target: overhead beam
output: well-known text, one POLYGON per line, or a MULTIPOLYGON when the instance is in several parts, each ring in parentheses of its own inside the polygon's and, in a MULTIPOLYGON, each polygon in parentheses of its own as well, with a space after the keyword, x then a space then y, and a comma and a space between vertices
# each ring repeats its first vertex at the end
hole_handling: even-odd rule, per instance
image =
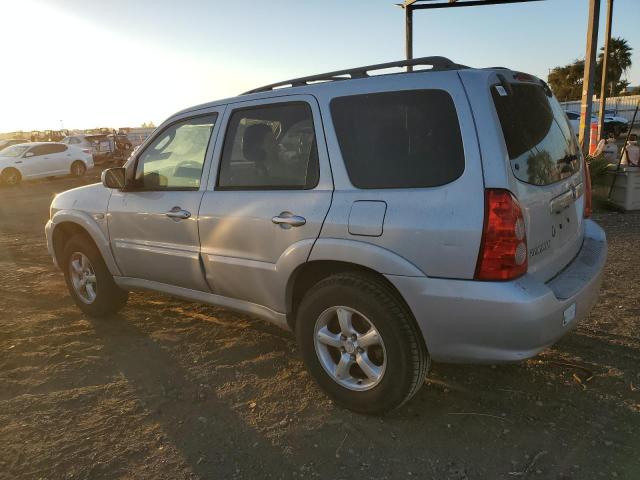
MULTIPOLYGON (((418 3, 415 1, 410 4, 412 9, 418 10, 429 9, 450 8, 487 5, 498 5, 542 1, 544 0, 465 0, 455 0, 444 3, 432 3, 428 4, 424 3, 418 3)), ((404 7, 404 4, 400 5, 404 7)))

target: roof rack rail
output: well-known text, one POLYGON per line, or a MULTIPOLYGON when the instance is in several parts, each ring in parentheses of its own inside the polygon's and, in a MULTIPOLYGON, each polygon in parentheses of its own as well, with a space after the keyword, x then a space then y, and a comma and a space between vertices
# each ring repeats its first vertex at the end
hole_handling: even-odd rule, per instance
POLYGON ((284 87, 288 86, 293 87, 307 85, 314 82, 333 81, 363 78, 369 77, 369 71, 380 70, 397 67, 420 66, 433 66, 429 71, 439 71, 460 69, 469 67, 457 64, 445 57, 439 56, 431 56, 412 59, 364 66, 330 72, 278 82, 257 88, 243 93, 248 94, 269 91, 280 87, 284 87))

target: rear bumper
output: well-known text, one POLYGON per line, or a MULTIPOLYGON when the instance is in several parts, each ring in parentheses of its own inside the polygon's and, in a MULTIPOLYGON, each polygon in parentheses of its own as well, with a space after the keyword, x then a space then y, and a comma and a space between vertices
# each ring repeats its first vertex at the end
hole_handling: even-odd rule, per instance
POLYGON ((544 283, 528 275, 511 282, 487 282, 416 277, 386 276, 403 295, 422 330, 428 350, 434 360, 446 362, 488 363, 516 361, 532 357, 554 343, 587 316, 597 299, 607 252, 605 232, 594 222, 587 219, 585 223, 585 236, 583 246, 573 261, 551 281, 544 283))

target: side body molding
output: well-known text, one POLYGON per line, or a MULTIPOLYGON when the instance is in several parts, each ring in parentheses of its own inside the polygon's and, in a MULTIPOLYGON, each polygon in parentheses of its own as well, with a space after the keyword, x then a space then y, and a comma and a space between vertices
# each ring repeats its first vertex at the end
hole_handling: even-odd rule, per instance
POLYGON ((120 271, 116 263, 111 250, 108 237, 106 214, 100 213, 96 213, 92 215, 78 210, 58 210, 46 226, 47 242, 49 251, 55 259, 53 247, 53 233, 58 226, 63 223, 73 223, 83 228, 90 235, 100 252, 110 273, 115 276, 121 275, 120 271))
POLYGON ((321 238, 316 241, 308 261, 326 260, 346 262, 360 265, 376 271, 382 274, 413 277, 422 277, 426 275, 409 261, 393 252, 382 247, 365 242, 334 238, 321 238))

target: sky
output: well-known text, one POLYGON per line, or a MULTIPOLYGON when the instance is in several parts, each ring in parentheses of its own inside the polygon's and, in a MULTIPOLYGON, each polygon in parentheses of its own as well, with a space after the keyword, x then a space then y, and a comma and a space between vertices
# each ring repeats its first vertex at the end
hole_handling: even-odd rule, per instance
MULTIPOLYGON (((0 73, 0 132, 19 130, 137 126, 150 121, 158 124, 170 115, 189 106, 239 94, 257 86, 299 76, 404 58, 404 15, 392 0, 153 0, 0 0, 2 59, 0 73)), ((550 68, 584 57, 588 0, 549 0, 533 3, 421 11, 414 13, 414 56, 443 55, 458 63, 479 67, 504 66, 546 77, 550 68)), ((615 0, 612 35, 625 37, 634 49, 633 64, 628 78, 632 85, 640 85, 640 2, 636 0, 615 0)), ((603 43, 606 0, 602 0, 599 46, 603 43)))

